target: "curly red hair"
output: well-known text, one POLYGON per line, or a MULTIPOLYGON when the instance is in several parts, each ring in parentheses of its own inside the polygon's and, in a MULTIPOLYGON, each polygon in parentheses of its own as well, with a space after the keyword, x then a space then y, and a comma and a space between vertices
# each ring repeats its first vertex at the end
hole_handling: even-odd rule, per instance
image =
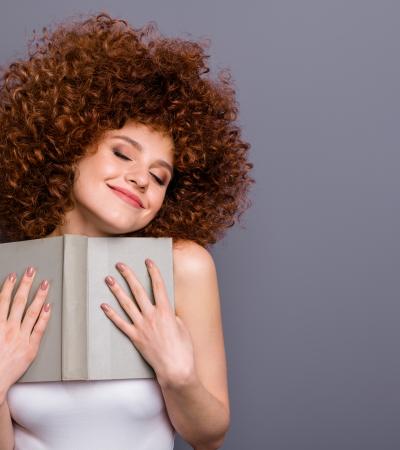
POLYGON ((253 165, 246 159, 250 145, 241 139, 241 130, 236 123, 238 109, 229 71, 221 70, 214 81, 208 75, 206 44, 177 38, 166 38, 159 33, 155 24, 151 23, 139 29, 132 29, 125 20, 113 19, 105 12, 83 20, 61 24, 52 32, 44 28, 41 37, 34 36, 28 51, 29 59, 15 61, 2 71, 0 89, 0 224, 4 240, 24 240, 44 237, 62 224, 66 212, 74 207, 71 197, 75 166, 87 153, 86 149, 108 130, 121 128, 127 120, 133 120, 169 134, 174 142, 174 176, 168 187, 163 205, 157 215, 146 227, 124 236, 151 236, 193 240, 204 246, 215 243, 251 204, 247 197, 250 184, 255 181, 248 175, 253 165))

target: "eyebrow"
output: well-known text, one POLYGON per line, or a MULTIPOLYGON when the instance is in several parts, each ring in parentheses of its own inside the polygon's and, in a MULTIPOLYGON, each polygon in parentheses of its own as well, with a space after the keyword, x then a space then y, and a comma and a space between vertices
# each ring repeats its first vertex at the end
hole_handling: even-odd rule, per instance
MULTIPOLYGON (((143 151, 143 148, 141 144, 135 140, 127 136, 123 135, 115 135, 110 137, 114 138, 118 138, 121 139, 125 141, 140 151, 143 151)), ((173 169, 171 165, 164 160, 160 159, 159 159, 154 162, 166 168, 170 171, 171 176, 172 178, 173 173, 173 169)))

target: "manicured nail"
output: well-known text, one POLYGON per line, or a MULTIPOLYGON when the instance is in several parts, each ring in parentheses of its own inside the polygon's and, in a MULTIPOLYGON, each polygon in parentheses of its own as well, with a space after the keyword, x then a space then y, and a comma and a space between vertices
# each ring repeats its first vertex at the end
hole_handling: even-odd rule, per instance
POLYGON ((117 270, 124 271, 126 267, 125 266, 123 263, 119 262, 116 265, 116 267, 119 269, 117 270))
POLYGON ((8 275, 8 279, 13 282, 14 281, 16 280, 16 272, 13 272, 8 275))
POLYGON ((32 277, 34 273, 34 269, 35 271, 34 267, 30 266, 29 266, 26 271, 26 274, 30 277, 32 277))
POLYGON ((40 287, 42 290, 46 290, 48 286, 49 282, 47 280, 43 280, 40 285, 40 287))
POLYGON ((105 279, 106 283, 110 286, 113 286, 115 281, 114 280, 111 276, 107 276, 105 279))
POLYGON ((45 312, 49 312, 50 308, 51 305, 48 303, 47 302, 44 306, 44 310, 45 312))
POLYGON ((103 311, 108 312, 109 310, 109 309, 108 305, 107 305, 103 303, 103 304, 100 305, 103 310, 103 311))
POLYGON ((146 265, 150 268, 153 266, 153 262, 149 259, 146 259, 145 261, 146 265))

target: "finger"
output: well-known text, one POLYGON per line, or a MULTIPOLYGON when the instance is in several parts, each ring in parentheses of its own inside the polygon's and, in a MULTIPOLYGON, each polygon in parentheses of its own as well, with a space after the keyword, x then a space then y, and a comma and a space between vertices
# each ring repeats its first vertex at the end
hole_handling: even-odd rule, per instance
POLYGON ((9 321, 16 322, 20 323, 27 301, 28 297, 36 272, 34 268, 30 266, 25 272, 21 280, 15 295, 12 303, 9 317, 9 321))
POLYGON ((107 284, 116 298, 121 306, 131 319, 135 323, 139 323, 143 319, 141 312, 134 302, 124 291, 117 281, 111 276, 107 276, 105 280, 107 284))
POLYGON ((39 317, 30 336, 30 343, 34 348, 38 349, 46 328, 51 315, 51 309, 49 304, 46 305, 49 305, 48 311, 45 304, 42 308, 39 317))
POLYGON ((7 320, 7 318, 11 301, 11 297, 13 289, 15 285, 16 277, 16 273, 14 272, 8 275, 4 281, 0 293, 0 322, 3 322, 7 320))
POLYGON ((37 291, 34 299, 31 303, 26 312, 21 325, 21 332, 31 335, 33 327, 42 309, 44 303, 48 294, 49 288, 49 284, 47 280, 43 280, 37 291))
POLYGON ((101 306, 104 312, 111 321, 122 331, 131 339, 134 340, 137 334, 135 328, 134 324, 129 323, 127 322, 118 315, 108 304, 102 303, 101 306))
POLYGON ((147 293, 137 278, 132 269, 125 264, 119 262, 116 266, 120 272, 127 282, 131 290, 140 309, 143 314, 151 313, 154 307, 154 306, 148 297, 147 293))
POLYGON ((160 271, 157 265, 151 259, 146 259, 146 265, 151 278, 153 292, 155 299, 156 305, 162 308, 168 309, 172 311, 171 305, 168 299, 168 296, 165 284, 160 271))

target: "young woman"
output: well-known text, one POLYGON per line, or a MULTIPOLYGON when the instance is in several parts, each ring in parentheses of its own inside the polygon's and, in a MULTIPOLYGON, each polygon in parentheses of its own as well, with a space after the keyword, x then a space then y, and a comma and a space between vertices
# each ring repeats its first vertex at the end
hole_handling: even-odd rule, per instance
POLYGON ((112 277, 102 274, 111 291, 132 320, 128 322, 104 304, 104 315, 126 334, 155 371, 157 379, 16 383, 35 358, 52 313, 46 299, 52 286, 44 279, 27 309, 27 300, 36 271, 32 266, 18 281, 12 267, 0 290, 0 450, 108 449, 163 450, 172 449, 176 430, 195 450, 220 448, 229 426, 230 414, 225 356, 216 270, 212 257, 206 247, 216 242, 250 204, 246 196, 253 180, 249 175, 252 165, 247 159, 249 145, 242 140, 236 121, 237 107, 228 72, 221 72, 215 81, 208 76, 207 56, 201 43, 162 37, 152 25, 137 30, 103 13, 84 20, 60 25, 51 33, 46 30, 34 41, 27 60, 16 61, 4 71, 0 88, 0 225, 4 241, 17 241, 71 233, 92 236, 167 236, 173 238, 175 314, 169 306, 162 278, 156 265, 149 260, 147 266, 152 282, 156 304, 151 303, 126 260, 118 267, 132 291, 127 293, 112 277), (131 301, 133 294, 139 307, 131 301))

